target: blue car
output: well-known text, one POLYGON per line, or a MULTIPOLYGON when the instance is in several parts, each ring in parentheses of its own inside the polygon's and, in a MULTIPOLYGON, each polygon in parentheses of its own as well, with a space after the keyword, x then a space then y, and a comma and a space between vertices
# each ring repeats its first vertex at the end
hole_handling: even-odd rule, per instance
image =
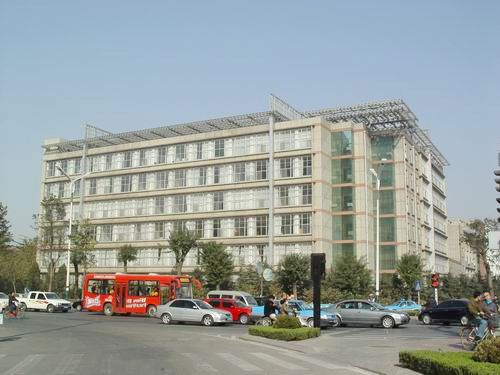
POLYGON ((420 311, 422 308, 422 306, 411 300, 401 300, 398 302, 396 302, 391 305, 385 306, 385 309, 389 310, 398 311, 420 311))

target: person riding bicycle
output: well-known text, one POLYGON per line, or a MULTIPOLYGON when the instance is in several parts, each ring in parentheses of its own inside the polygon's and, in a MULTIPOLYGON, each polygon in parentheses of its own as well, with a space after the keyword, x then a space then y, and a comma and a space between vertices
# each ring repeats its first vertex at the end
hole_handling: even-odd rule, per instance
POLYGON ((490 328, 494 328, 498 327, 498 323, 499 313, 497 305, 494 302, 492 298, 490 293, 487 291, 483 293, 483 305, 484 307, 490 314, 489 324, 490 328))
POLYGON ((13 314, 17 312, 17 303, 19 302, 14 291, 9 296, 8 303, 8 307, 10 312, 13 314))
POLYGON ((269 319, 274 320, 276 319, 276 305, 274 301, 275 297, 273 295, 269 295, 264 305, 264 317, 268 317, 269 319))
POLYGON ((474 319, 476 325, 478 325, 478 328, 476 336, 476 340, 479 341, 483 338, 484 334, 488 325, 488 321, 489 313, 485 308, 482 302, 482 293, 476 290, 473 294, 473 298, 469 300, 468 310, 474 319))

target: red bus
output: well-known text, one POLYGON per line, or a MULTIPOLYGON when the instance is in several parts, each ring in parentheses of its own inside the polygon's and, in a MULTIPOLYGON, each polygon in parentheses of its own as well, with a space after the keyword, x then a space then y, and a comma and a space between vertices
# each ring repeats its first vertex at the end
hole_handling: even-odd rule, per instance
POLYGON ((108 316, 115 314, 147 314, 152 317, 158 305, 162 305, 175 298, 193 298, 192 283, 198 287, 199 282, 191 276, 181 276, 150 274, 91 274, 85 276, 83 288, 83 307, 89 311, 102 312, 108 316))

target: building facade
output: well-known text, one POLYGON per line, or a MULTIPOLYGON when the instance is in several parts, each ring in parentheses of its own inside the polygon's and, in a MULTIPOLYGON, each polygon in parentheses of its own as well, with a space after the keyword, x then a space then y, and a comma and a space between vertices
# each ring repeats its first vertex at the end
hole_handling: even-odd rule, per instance
POLYGON ((467 244, 461 241, 462 236, 468 227, 465 221, 457 219, 450 219, 448 222, 448 241, 450 274, 456 276, 464 274, 469 277, 477 277, 479 270, 479 258, 477 253, 467 244))
MULTIPOLYGON (((73 179, 89 172, 81 184, 75 182, 73 220, 89 219, 95 227, 96 261, 93 271, 116 272, 122 269, 117 259, 117 250, 127 243, 138 249, 138 259, 127 267, 133 272, 168 272, 174 267, 174 257, 167 251, 158 251, 167 247, 170 231, 183 228, 196 232, 202 241, 220 241, 232 255, 236 266, 251 265, 263 260, 276 266, 286 254, 324 252, 329 266, 342 254, 349 253, 365 259, 370 269, 375 268, 375 203, 377 194, 370 168, 380 170, 380 262, 382 272, 394 272, 397 259, 407 253, 420 254, 429 270, 447 274, 448 264, 445 168, 447 163, 424 131, 418 127, 415 117, 405 103, 399 100, 306 112, 299 112, 273 96, 270 111, 117 134, 94 134, 77 141, 47 140, 44 147, 41 199, 54 195, 70 205, 69 181, 59 168, 73 179)), ((189 271, 199 266, 200 252, 194 249, 185 260, 184 269, 189 271)), ((44 251, 39 251, 42 270, 47 263, 44 251)), ((68 215, 60 224, 67 225, 68 215)), ((65 262, 64 253, 58 261, 65 262)))

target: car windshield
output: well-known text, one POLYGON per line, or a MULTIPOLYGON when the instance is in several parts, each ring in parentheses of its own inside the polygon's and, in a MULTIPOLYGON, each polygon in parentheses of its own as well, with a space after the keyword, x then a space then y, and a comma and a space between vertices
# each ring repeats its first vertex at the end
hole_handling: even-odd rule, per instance
POLYGON ((247 301, 250 306, 258 306, 258 303, 257 302, 253 296, 245 296, 246 301, 247 301))
POLYGON ((308 309, 307 304, 306 304, 302 301, 295 301, 291 303, 296 308, 300 311, 308 309))
POLYGON ((55 293, 45 293, 47 299, 59 299, 60 297, 55 293))
POLYGON ((203 301, 199 300, 195 300, 194 302, 201 308, 199 309, 214 309, 212 308, 214 307, 209 304, 203 301))
POLYGON ((239 307, 245 307, 248 305, 246 305, 242 302, 237 300, 236 302, 236 306, 239 307))

